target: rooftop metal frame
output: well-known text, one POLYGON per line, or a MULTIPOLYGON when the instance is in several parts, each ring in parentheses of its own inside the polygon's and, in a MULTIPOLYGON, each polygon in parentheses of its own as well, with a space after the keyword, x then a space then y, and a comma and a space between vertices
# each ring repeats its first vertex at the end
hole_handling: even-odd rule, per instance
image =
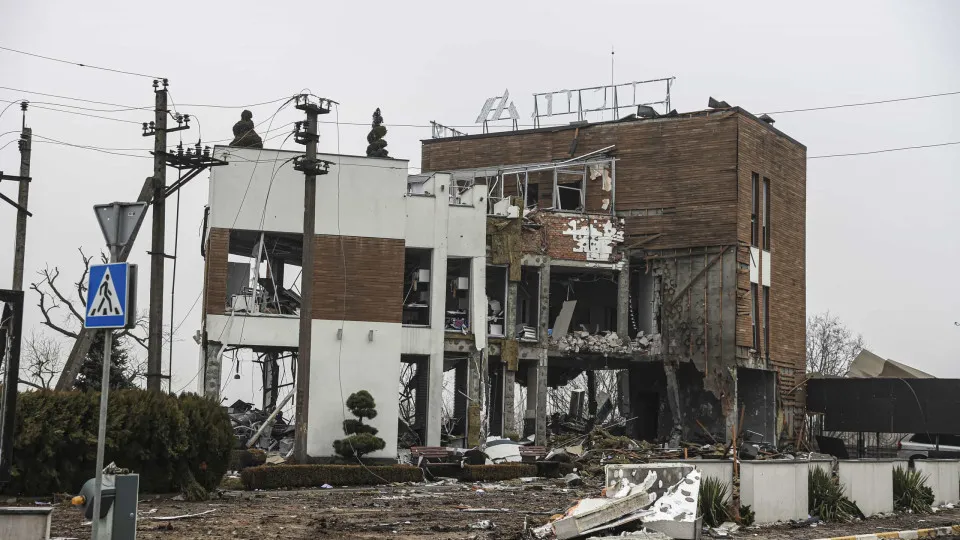
POLYGON ((635 108, 641 106, 664 105, 664 115, 671 110, 670 91, 675 77, 663 78, 567 90, 563 90, 533 94, 534 100, 534 111, 532 116, 534 123, 534 128, 540 128, 540 118, 577 114, 577 121, 586 121, 585 114, 592 112, 613 111, 615 116, 619 115, 619 110, 625 108, 635 108), (637 103, 637 85, 651 85, 662 82, 665 86, 665 96, 663 100, 651 102, 637 103), (583 103, 583 96, 585 92, 603 90, 603 106, 585 109, 583 103), (556 96, 566 97, 566 109, 554 111, 553 103, 556 96), (620 103, 620 89, 632 90, 630 102, 620 103), (542 100, 546 107, 545 112, 541 107, 542 100))

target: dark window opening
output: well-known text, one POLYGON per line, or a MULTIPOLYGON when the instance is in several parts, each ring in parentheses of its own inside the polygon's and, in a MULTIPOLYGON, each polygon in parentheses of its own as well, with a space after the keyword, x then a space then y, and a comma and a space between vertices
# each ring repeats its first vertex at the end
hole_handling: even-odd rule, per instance
POLYGON ((445 315, 445 329, 466 333, 469 329, 470 288, 471 284, 470 269, 470 258, 452 258, 447 260, 447 273, 445 315))
MULTIPOLYGON (((617 330, 617 287, 616 276, 611 272, 583 272, 578 269, 555 266, 551 268, 550 285, 550 322, 552 334, 555 338, 560 334, 578 332, 593 334, 617 330), (570 306, 566 308, 570 315, 569 324, 564 328, 557 326, 558 319, 565 309, 565 305, 570 306)), ((561 326, 565 322, 564 318, 560 318, 561 326)))
POLYGON ((534 341, 538 338, 539 312, 540 274, 539 267, 523 267, 521 271, 521 280, 518 284, 517 304, 516 309, 516 335, 519 340, 534 341))
POLYGON ((760 177, 758 173, 752 173, 751 192, 751 245, 755 247, 759 247, 759 225, 760 203, 760 177))
POLYGON ((538 206, 539 194, 539 184, 533 183, 528 183, 526 196, 525 203, 526 208, 534 208, 538 206))
POLYGON ((425 249, 408 248, 405 250, 402 324, 410 326, 430 326, 430 299, 431 267, 431 250, 425 249))
POLYGON ((492 336, 500 337, 504 336, 505 313, 507 280, 507 266, 490 266, 488 265, 486 269, 486 291, 488 306, 487 320, 488 322, 488 334, 492 336))
POLYGON ((567 184, 558 184, 557 189, 557 200, 556 210, 579 211, 583 211, 583 201, 582 197, 581 182, 567 184))
POLYGON ((771 213, 770 206, 771 208, 770 181, 768 178, 763 178, 763 233, 762 237, 763 243, 763 249, 769 251, 770 249, 771 213))

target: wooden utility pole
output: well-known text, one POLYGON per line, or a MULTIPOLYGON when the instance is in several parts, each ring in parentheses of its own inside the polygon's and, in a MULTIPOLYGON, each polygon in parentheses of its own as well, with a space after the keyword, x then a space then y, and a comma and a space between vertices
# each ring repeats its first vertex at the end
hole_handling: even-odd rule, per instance
POLYGON ((18 203, 21 208, 17 211, 13 276, 12 290, 23 290, 24 266, 26 243, 27 213, 28 203, 32 137, 32 129, 25 126, 25 117, 28 104, 25 100, 21 105, 23 116, 21 138, 19 142, 19 149, 21 155, 19 177, 26 179, 19 182, 18 203))
POLYGON ((306 463, 308 458, 307 451, 308 418, 312 333, 313 276, 315 265, 315 232, 316 176, 327 173, 329 162, 317 161, 318 125, 318 115, 329 113, 330 101, 321 99, 319 104, 310 103, 308 96, 302 95, 297 98, 296 108, 305 111, 307 118, 304 131, 300 131, 298 124, 295 136, 295 141, 306 146, 306 155, 295 162, 294 168, 305 173, 302 254, 301 304, 300 315, 299 342, 297 362, 295 411, 296 417, 294 456, 298 463, 306 463))
POLYGON ((167 102, 168 98, 167 89, 168 81, 163 79, 161 88, 161 81, 154 80, 155 103, 153 201, 150 285, 149 304, 148 349, 146 383, 149 391, 162 392, 162 358, 164 298, 165 232, 165 214, 166 162, 165 158, 167 133, 167 102))

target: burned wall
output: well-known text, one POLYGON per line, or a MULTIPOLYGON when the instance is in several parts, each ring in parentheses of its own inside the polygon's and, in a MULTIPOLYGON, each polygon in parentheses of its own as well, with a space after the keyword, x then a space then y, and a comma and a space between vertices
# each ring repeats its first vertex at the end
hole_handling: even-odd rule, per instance
POLYGON ((703 386, 722 404, 722 417, 734 411, 735 384, 733 373, 736 367, 736 347, 735 338, 737 308, 736 295, 739 270, 733 245, 699 250, 694 253, 689 250, 670 250, 648 253, 647 258, 655 275, 659 276, 661 285, 660 331, 664 342, 664 359, 670 362, 681 364, 689 362, 703 375, 703 386))
MULTIPOLYGON (((662 362, 645 362, 632 365, 629 371, 629 399, 631 420, 626 423, 628 436, 655 442, 663 442, 668 440, 674 427, 674 416, 669 404, 667 380, 662 362)), ((682 441, 707 443, 726 440, 726 428, 722 404, 712 393, 704 389, 703 374, 691 362, 682 362, 676 367, 678 394, 682 413, 680 429, 682 441), (698 420, 707 431, 697 425, 698 420)))

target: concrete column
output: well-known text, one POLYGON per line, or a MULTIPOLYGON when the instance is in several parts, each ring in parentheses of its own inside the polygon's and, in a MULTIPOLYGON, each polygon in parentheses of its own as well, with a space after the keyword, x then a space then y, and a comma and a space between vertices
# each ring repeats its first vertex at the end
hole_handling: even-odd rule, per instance
POLYGON ((617 333, 619 337, 625 341, 629 339, 630 333, 629 307, 631 301, 629 288, 630 280, 630 274, 629 253, 624 253, 621 270, 620 269, 618 276, 617 321, 617 333))
POLYGON ((415 364, 415 388, 416 392, 415 397, 415 427, 418 432, 418 436, 422 438, 422 443, 427 445, 434 446, 439 445, 439 435, 436 443, 429 441, 427 434, 429 423, 428 419, 429 417, 428 412, 432 404, 429 398, 429 394, 430 380, 429 379, 430 357, 422 357, 417 360, 415 364))
POLYGON ((487 367, 483 351, 472 351, 469 356, 467 366, 467 445, 472 447, 480 444, 484 435, 483 423, 484 405, 487 393, 486 388, 487 379, 486 374, 487 367))
POLYGON ((521 435, 525 437, 536 434, 536 428, 537 408, 539 384, 539 371, 538 364, 529 364, 527 368, 527 387, 526 402, 524 414, 524 422, 521 435))
POLYGON ((540 283, 539 306, 540 310, 538 336, 539 346, 543 348, 547 348, 549 344, 548 330, 551 326, 553 321, 550 320, 550 290, 551 268, 548 259, 540 269, 540 283))
POLYGON ((220 393, 222 366, 222 359, 219 353, 222 344, 212 342, 208 342, 206 349, 201 351, 201 361, 203 365, 202 394, 206 397, 219 402, 220 398, 220 393))
POLYGON ((516 372, 509 370, 504 367, 503 372, 503 429, 505 437, 509 433, 520 433, 523 429, 516 426, 515 403, 515 380, 516 372))
MULTIPOLYGON (((436 446, 440 444, 442 415, 440 405, 443 401, 442 389, 443 383, 444 342, 445 286, 447 275, 447 251, 445 235, 443 238, 437 237, 431 255, 430 312, 430 323, 431 345, 429 357, 423 371, 429 382, 426 387, 425 445, 436 446)), ((447 206, 445 197, 440 197, 442 204, 438 202, 437 213, 446 212, 447 206)))
POLYGON ((547 384, 548 368, 548 354, 546 349, 541 349, 536 370, 536 415, 535 444, 540 445, 545 445, 547 440, 547 396, 548 388, 547 384))
MULTIPOLYGON (((426 446, 440 446, 441 434, 441 405, 443 401, 442 391, 444 374, 443 369, 444 356, 442 350, 440 352, 434 351, 423 361, 418 364, 418 374, 421 367, 423 368, 423 375, 429 382, 420 381, 420 387, 425 388, 425 423, 426 446)), ((440 339, 440 347, 442 348, 444 342, 440 339)), ((420 395, 417 399, 419 408, 420 395)))

